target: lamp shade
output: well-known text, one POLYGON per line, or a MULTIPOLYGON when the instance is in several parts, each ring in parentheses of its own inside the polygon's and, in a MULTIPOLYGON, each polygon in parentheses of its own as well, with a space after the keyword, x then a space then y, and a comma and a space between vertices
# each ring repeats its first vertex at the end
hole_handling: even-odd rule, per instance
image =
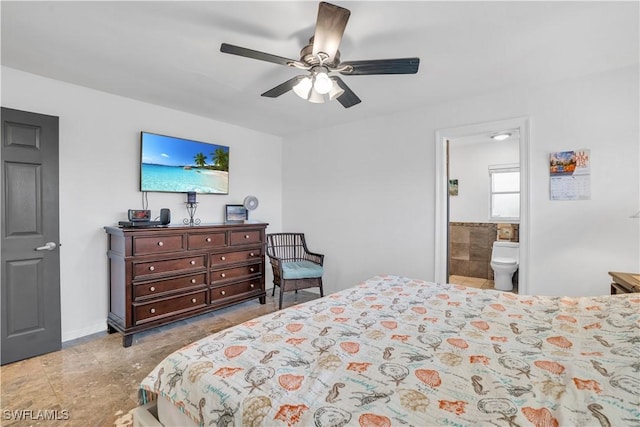
POLYGON ((335 99, 342 95, 345 91, 340 86, 335 78, 329 77, 327 73, 321 71, 301 78, 292 88, 296 95, 312 103, 324 103, 335 99))
POLYGON ((300 97, 308 101, 312 88, 312 82, 310 77, 304 77, 293 87, 293 91, 300 97))
POLYGON ((332 78, 331 80, 332 82, 332 87, 329 93, 329 100, 333 100, 337 98, 342 95, 345 91, 341 88, 337 82, 337 81, 332 78))
POLYGON ((308 101, 314 103, 324 103, 325 101, 325 95, 319 93, 314 89, 313 88, 310 92, 310 97, 309 95, 308 101))
POLYGON ((323 95, 328 93, 331 91, 333 84, 332 80, 331 80, 326 72, 320 72, 315 75, 314 82, 313 86, 315 91, 323 95))

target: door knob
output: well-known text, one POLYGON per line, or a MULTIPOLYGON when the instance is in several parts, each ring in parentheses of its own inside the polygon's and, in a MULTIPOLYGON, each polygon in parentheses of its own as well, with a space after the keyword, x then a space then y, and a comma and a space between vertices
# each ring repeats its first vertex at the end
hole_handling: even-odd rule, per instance
POLYGON ((57 246, 56 243, 52 242, 48 242, 43 246, 35 248, 36 251, 42 251, 46 250, 50 251, 54 250, 57 246))

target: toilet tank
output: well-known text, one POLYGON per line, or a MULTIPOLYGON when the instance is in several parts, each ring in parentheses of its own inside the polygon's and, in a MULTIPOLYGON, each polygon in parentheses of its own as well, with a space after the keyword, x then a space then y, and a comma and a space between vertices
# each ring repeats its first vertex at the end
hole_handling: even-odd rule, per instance
POLYGON ((493 244, 492 255, 492 259, 497 258, 505 258, 514 259, 519 263, 519 242, 499 241, 495 241, 493 244))

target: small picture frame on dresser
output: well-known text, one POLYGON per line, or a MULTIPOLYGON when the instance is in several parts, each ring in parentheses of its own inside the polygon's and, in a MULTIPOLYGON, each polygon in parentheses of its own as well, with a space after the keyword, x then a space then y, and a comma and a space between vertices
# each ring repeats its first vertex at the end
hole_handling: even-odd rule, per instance
POLYGON ((244 205, 225 205, 225 223, 244 223, 248 218, 248 212, 244 205))

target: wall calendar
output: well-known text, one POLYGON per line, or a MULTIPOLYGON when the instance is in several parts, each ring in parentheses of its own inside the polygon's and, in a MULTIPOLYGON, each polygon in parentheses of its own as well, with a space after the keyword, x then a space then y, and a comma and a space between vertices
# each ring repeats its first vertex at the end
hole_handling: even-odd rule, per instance
POLYGON ((591 196, 590 175, 590 150, 586 149, 577 149, 579 150, 558 152, 551 153, 549 157, 550 183, 550 200, 589 200, 591 196))

